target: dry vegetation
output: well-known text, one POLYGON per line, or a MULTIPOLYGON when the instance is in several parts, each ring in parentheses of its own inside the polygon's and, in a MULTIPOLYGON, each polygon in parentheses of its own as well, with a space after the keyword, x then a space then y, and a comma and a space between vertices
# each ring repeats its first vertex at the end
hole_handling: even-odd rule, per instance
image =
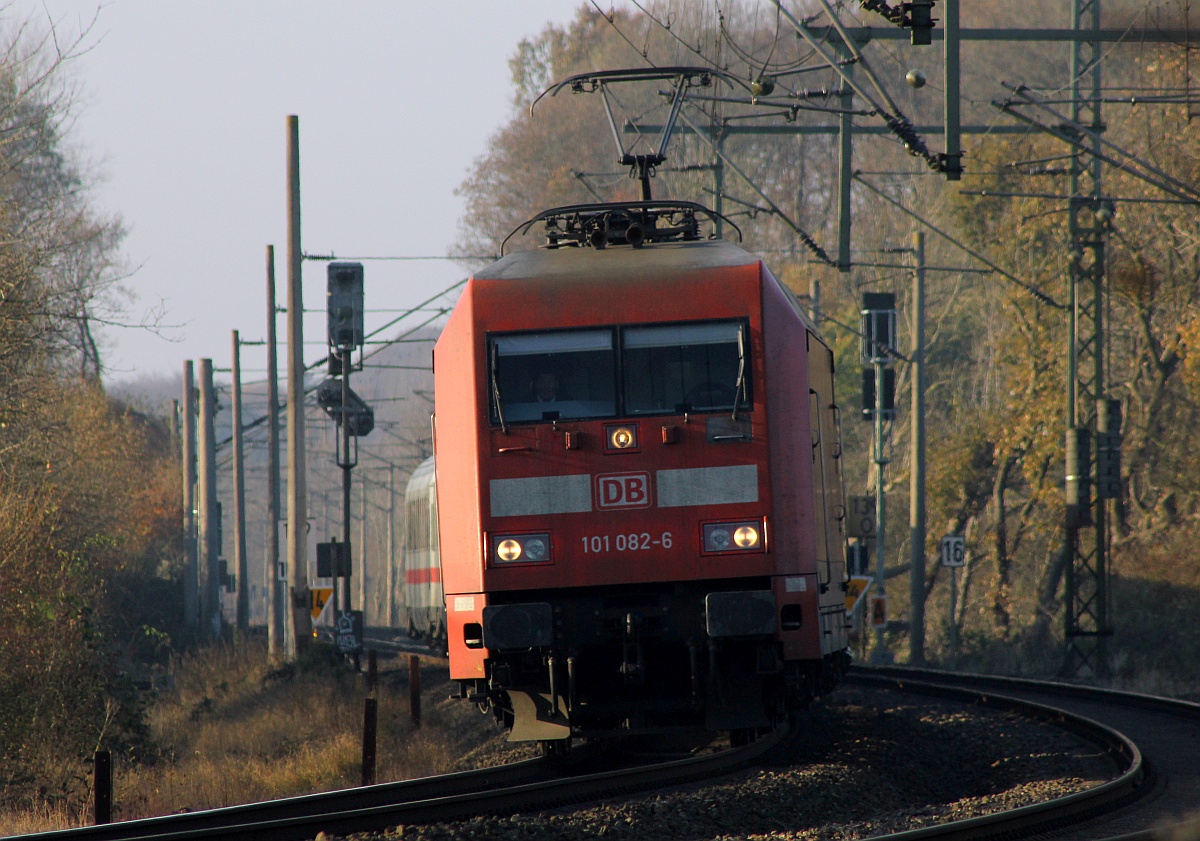
MULTIPOLYGON (((1062 665, 1063 592, 1068 558, 1063 542, 1068 316, 996 275, 974 274, 979 265, 955 245, 926 229, 926 277, 927 519, 924 658, 982 671, 1055 675, 1062 665), (968 553, 950 617, 950 575, 934 561, 944 534, 964 536, 968 553)), ((1200 521, 1200 461, 1193 443, 1200 406, 1200 221, 1194 206, 1159 203, 1167 194, 1126 172, 1106 167, 1104 194, 1119 197, 1107 230, 1106 380, 1123 413, 1122 500, 1111 505, 1114 636, 1110 643, 1114 676, 1119 685, 1190 692, 1200 689, 1200 661, 1190 641, 1200 598, 1193 570, 1200 521)), ((1070 251, 1066 207, 1066 145, 1033 130, 1026 135, 970 134, 964 139, 966 172, 960 182, 945 181, 889 137, 856 136, 852 266, 847 273, 819 264, 741 178, 725 172, 725 209, 746 232, 746 244, 803 297, 820 282, 823 333, 836 350, 847 492, 874 493, 870 425, 855 421, 860 395, 859 337, 853 333, 863 291, 896 293, 902 354, 911 351, 911 255, 904 253, 919 225, 880 197, 885 195, 1059 302, 1069 300, 1070 251)), ((460 188, 467 207, 458 247, 465 253, 494 253, 506 232, 542 208, 591 200, 588 189, 607 200, 631 199, 635 184, 620 170, 598 97, 560 95, 525 108, 548 82, 600 68, 709 64, 744 79, 774 73, 781 89, 834 90, 842 83, 830 69, 796 75, 819 60, 763 2, 742 2, 677 4, 661 0, 602 14, 584 5, 569 25, 549 28, 521 44, 512 61, 514 111, 460 188)), ((836 137, 729 134, 722 148, 781 209, 830 252, 837 240, 836 137)), ((1054 103, 1071 93, 1067 46, 964 42, 963 122, 1000 127, 1014 122, 990 104, 1009 95, 998 80, 1026 84, 1054 103)), ((888 433, 888 537, 884 552, 891 622, 887 642, 901 661, 909 654, 909 592, 910 364, 896 362, 898 413, 888 433)), ((1200 180, 1198 123, 1183 104, 1132 105, 1105 103, 1106 138, 1190 185, 1200 180)), ((873 40, 864 50, 882 83, 914 124, 940 124, 941 50, 873 40), (915 91, 901 81, 913 66, 926 72, 931 84, 915 91)), ((1103 72, 1107 95, 1189 86, 1189 59, 1181 45, 1143 43, 1133 38, 1105 48, 1103 72)), ((693 135, 678 133, 655 182, 655 196, 713 204, 712 149, 693 135)), ((964 27, 1007 27, 1017 18, 1055 29, 1071 26, 1065 3, 996 0, 963 8, 964 27)), ((1105 0, 1104 25, 1138 30, 1180 24, 1181 4, 1150 0, 1105 0)), ((695 100, 682 112, 702 126, 787 126, 783 108, 773 120, 744 103, 695 100)), ((649 86, 619 90, 619 116, 655 125, 665 120, 666 102, 649 86)), ((886 26, 880 17, 849 3, 835 4, 844 22, 886 26)), ((796 2, 817 26, 829 23, 822 3, 796 2)), ((828 114, 798 112, 796 125, 833 125, 828 114)), ((1096 405, 1080 398, 1078 419, 1086 424, 1096 405)), ((537 247, 537 237, 510 240, 508 248, 537 247)), ((837 104, 816 95, 803 101, 813 107, 837 104)), ((745 100, 733 87, 716 92, 745 100)))
MULTIPOLYGON (((295 667, 269 668, 261 644, 213 647, 177 660, 172 671, 174 688, 163 690, 149 709, 147 719, 158 753, 141 763, 118 757, 115 763, 114 819, 124 820, 350 787, 359 785, 364 677, 321 648, 295 667)), ((415 728, 410 719, 407 660, 381 660, 378 692, 378 783, 448 772, 484 759, 502 736, 489 717, 480 716, 471 705, 449 700, 445 665, 428 659, 422 663, 422 725, 415 728)), ((89 817, 65 803, 0 814, 0 834, 38 831, 82 824, 89 817)), ((79 762, 72 773, 85 781, 88 768, 79 762)))
MULTIPOLYGON (((118 318, 121 224, 90 210, 86 178, 64 149, 71 111, 58 80, 63 55, 22 35, 0 50, 0 507, 0 568, 5 610, 0 615, 0 832, 76 824, 88 812, 88 757, 97 746, 117 752, 117 816, 127 818, 356 784, 363 689, 357 676, 319 658, 274 672, 254 645, 181 656, 191 642, 182 626, 178 467, 163 424, 115 405, 98 385, 102 366, 91 325, 118 318), (152 700, 136 686, 152 677, 161 690, 152 700)), ((940 271, 929 279, 929 558, 943 532, 966 536, 969 562, 958 582, 956 615, 948 618, 949 576, 931 563, 926 582, 927 658, 946 663, 951 622, 962 637, 959 666, 989 671, 1054 673, 1061 661, 1064 317, 1010 284, 940 271)), ((1180 695, 1200 689, 1200 584, 1194 552, 1200 525, 1200 456, 1193 444, 1200 405, 1200 226, 1193 207, 1120 201, 1110 232, 1110 378, 1126 419, 1121 502, 1113 510, 1113 668, 1119 685, 1180 695)), ((459 248, 464 253, 494 253, 510 228, 544 207, 590 200, 578 170, 590 171, 590 188, 610 199, 631 198, 634 184, 616 166, 598 101, 566 95, 542 103, 532 119, 524 107, 547 82, 584 69, 641 65, 636 49, 660 65, 695 64, 698 50, 736 74, 787 73, 812 59, 778 34, 767 3, 725 1, 719 21, 711 4, 647 6, 676 27, 671 32, 628 8, 605 19, 585 4, 567 27, 551 27, 520 45, 512 62, 515 110, 460 190, 467 207, 459 248)), ((1062 144, 1032 136, 969 138, 964 181, 947 184, 888 139, 856 141, 855 157, 879 188, 1057 299, 1065 301, 1068 252, 1064 216, 1052 201, 993 195, 1066 188, 1013 164, 1062 156, 1062 144), (960 195, 959 188, 994 191, 988 199, 960 195)), ((491 724, 428 681, 425 727, 413 732, 407 721, 405 675, 385 673, 381 687, 380 780, 436 773, 492 737, 491 724)), ((836 150, 829 138, 748 139, 731 137, 724 150, 828 250, 836 240, 836 150)), ((863 265, 846 274, 815 265, 780 219, 732 203, 758 199, 730 174, 726 208, 747 231, 747 244, 802 294, 821 281, 825 315, 853 324, 862 290, 897 292, 902 320, 909 316, 909 270, 863 265)), ((1105 106, 1108 136, 1192 185, 1200 180, 1198 125, 1181 106, 1113 106, 1105 106)), ((1000 77, 1054 90, 1064 83, 1065 51, 1002 50, 994 45, 964 59, 975 121, 1004 122, 988 105, 1000 77)), ((1180 86, 1190 68, 1180 48, 1131 43, 1105 51, 1108 84, 1133 89, 1180 86)), ((850 420, 858 395, 858 338, 831 323, 824 328, 838 355, 850 493, 870 489, 865 426, 850 420)), ((710 203, 712 151, 695 137, 679 134, 656 184, 656 195, 710 203)), ((911 241, 912 221, 857 186, 853 244, 863 259, 911 241)), ((921 60, 934 83, 941 74, 936 54, 874 46, 873 61, 913 120, 937 120, 937 96, 899 86, 910 61, 921 60)), ((907 529, 890 526, 886 555, 896 620, 888 641, 899 655, 907 649, 907 529)), ((908 506, 908 412, 903 400, 894 426, 889 507, 898 526, 908 506)), ((973 3, 966 26, 1006 25, 1029 4, 973 3)), ((1168 4, 1111 0, 1112 20, 1148 27, 1168 4)), ((1162 198, 1149 185, 1115 172, 1105 175, 1111 194, 1138 199, 1162 198)), ((963 253, 930 235, 926 257, 931 266, 970 266, 963 253)), ((622 100, 651 123, 661 114, 652 91, 622 100)), ((832 72, 805 75, 809 88, 838 86, 832 72)), ((736 108, 690 113, 713 125, 736 108)), ((907 387, 908 368, 899 364, 898 393, 907 387)))

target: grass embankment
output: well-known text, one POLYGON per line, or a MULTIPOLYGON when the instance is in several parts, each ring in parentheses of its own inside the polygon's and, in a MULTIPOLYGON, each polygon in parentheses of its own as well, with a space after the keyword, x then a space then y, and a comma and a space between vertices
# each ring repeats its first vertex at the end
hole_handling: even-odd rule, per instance
MULTIPOLYGON (((361 737, 365 675, 356 673, 323 649, 317 649, 296 666, 269 667, 263 646, 254 643, 210 648, 180 660, 174 672, 174 687, 161 693, 149 710, 149 722, 159 750, 156 761, 135 764, 114 756, 114 820, 122 820, 202 809, 355 786, 360 783, 361 737)), ((502 738, 490 717, 481 716, 466 702, 448 700, 449 684, 444 664, 431 660, 422 661, 422 724, 415 728, 410 718, 407 658, 379 661, 377 782, 421 777, 471 765, 471 753, 502 738)), ((64 807, 0 815, 0 834, 31 832, 79 824, 78 809, 64 807)))

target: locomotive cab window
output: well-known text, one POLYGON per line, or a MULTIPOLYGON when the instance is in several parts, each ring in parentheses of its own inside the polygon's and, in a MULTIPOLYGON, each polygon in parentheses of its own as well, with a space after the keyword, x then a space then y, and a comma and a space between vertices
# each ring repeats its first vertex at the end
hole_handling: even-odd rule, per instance
POLYGON ((613 331, 608 328, 492 336, 489 346, 489 363, 492 423, 542 421, 611 417, 616 414, 616 381, 613 331))
POLYGON ((751 407, 749 345, 745 321, 681 324, 625 328, 622 332, 625 411, 630 415, 721 411, 751 407))

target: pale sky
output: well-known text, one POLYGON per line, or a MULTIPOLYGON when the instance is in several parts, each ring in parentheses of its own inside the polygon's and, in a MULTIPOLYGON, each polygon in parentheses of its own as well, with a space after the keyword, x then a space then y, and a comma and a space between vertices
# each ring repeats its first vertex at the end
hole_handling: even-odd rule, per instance
MULTIPOLYGON (((18 0, 0 12, 10 24, 28 18, 43 27, 53 22, 63 41, 96 19, 84 41, 85 53, 70 63, 70 76, 79 89, 79 106, 69 140, 101 173, 93 206, 122 216, 129 230, 123 253, 135 272, 126 285, 138 296, 128 309, 131 321, 162 305, 170 341, 143 330, 106 329, 104 357, 110 382, 174 375, 186 360, 210 356, 218 367, 229 366, 232 328, 250 340, 265 338, 265 245, 274 244, 281 307, 286 276, 285 123, 287 114, 299 115, 304 250, 341 256, 443 256, 455 240, 463 203, 453 192, 511 110, 508 62, 521 38, 536 36, 548 22, 567 23, 580 5, 572 0, 360 0, 18 0)), ((447 261, 366 264, 367 309, 410 307, 465 276, 463 268, 447 261)), ((305 263, 306 308, 324 307, 325 265, 305 263)), ((266 356, 261 348, 245 348, 242 362, 247 380, 261 378, 266 356)), ((324 339, 324 311, 306 317, 305 342, 324 339)), ((392 316, 368 315, 368 330, 392 316)), ((321 357, 321 347, 309 345, 305 358, 321 357)))

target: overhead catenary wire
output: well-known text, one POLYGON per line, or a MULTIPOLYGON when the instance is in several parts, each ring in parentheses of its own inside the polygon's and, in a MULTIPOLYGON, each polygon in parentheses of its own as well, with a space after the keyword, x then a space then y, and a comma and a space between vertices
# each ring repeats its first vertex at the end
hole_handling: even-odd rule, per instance
POLYGON ((1200 200, 1200 190, 1147 162, 1105 138, 1099 133, 1061 114, 1041 101, 1027 86, 1001 83, 1024 102, 1044 112, 1059 122, 1053 125, 1047 125, 1019 112, 1012 107, 1018 103, 1012 99, 992 103, 995 107, 1050 134, 1086 152, 1115 167, 1180 198, 1190 198, 1194 201, 1200 200), (1124 158, 1120 160, 1110 155, 1105 155, 1087 147, 1082 141, 1083 136, 1124 158), (1078 133, 1081 137, 1072 137, 1071 131, 1078 133))
MULTIPOLYGON (((782 7, 781 0, 771 0, 796 31, 826 62, 842 79, 844 83, 870 104, 876 115, 881 116, 891 132, 897 136, 910 154, 922 158, 932 170, 942 172, 945 166, 944 158, 930 151, 910 120, 897 108, 868 67, 864 68, 873 85, 879 90, 886 104, 882 105, 873 98, 854 77, 843 69, 840 62, 826 51, 804 23, 799 21, 782 7)), ((830 8, 836 27, 851 51, 856 49, 830 8)), ((820 1, 829 9, 826 0, 820 1)))
POLYGON ((717 143, 681 110, 679 116, 693 131, 698 136, 705 140, 721 160, 750 186, 777 216, 789 226, 805 246, 819 261, 831 266, 837 265, 813 238, 770 199, 766 194, 732 159, 717 143))
POLYGON ((647 50, 638 48, 620 29, 615 23, 613 17, 603 12, 595 0, 589 0, 600 16, 605 19, 612 28, 625 43, 638 54, 652 67, 659 66, 649 59, 647 54, 647 50))
POLYGON ((1057 309, 1068 310, 1068 306, 1059 302, 1043 291, 1012 274, 979 252, 969 247, 907 207, 870 182, 856 172, 852 178, 951 244, 965 252, 1007 280, 1026 290, 1038 300, 1057 309))
MULTIPOLYGON (((857 63, 863 70, 869 80, 886 105, 889 112, 895 115, 903 116, 901 111, 886 89, 880 82, 874 71, 870 66, 865 56, 858 48, 842 24, 840 19, 827 0, 818 0, 831 21, 832 25, 857 63)), ((776 7, 782 14, 782 7, 780 2, 775 2, 776 7)))
MULTIPOLYGON (((426 308, 434 301, 453 292, 466 284, 467 279, 463 279, 446 288, 378 328, 366 334, 365 338, 375 336, 397 324, 409 315, 418 312, 430 312, 426 308)), ((401 343, 416 331, 428 325, 443 314, 449 312, 449 308, 442 308, 424 321, 391 340, 382 342, 380 346, 363 357, 363 363, 384 349, 387 345, 401 343)), ((267 422, 269 416, 263 415, 242 426, 244 431, 256 429, 267 422)), ((312 371, 327 363, 329 354, 305 366, 305 371, 312 371)), ((304 393, 306 397, 314 393, 320 384, 315 382, 305 387, 304 393)), ((232 442, 232 436, 217 443, 218 450, 232 442)))

